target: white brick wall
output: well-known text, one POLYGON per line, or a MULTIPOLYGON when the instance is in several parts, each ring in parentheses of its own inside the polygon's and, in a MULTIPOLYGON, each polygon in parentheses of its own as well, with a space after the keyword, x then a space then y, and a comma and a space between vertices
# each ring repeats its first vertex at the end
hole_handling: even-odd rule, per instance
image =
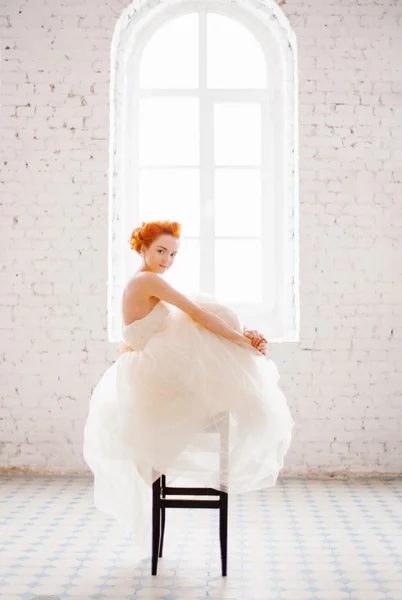
MULTIPOLYGON (((399 0, 289 0, 284 8, 299 39, 300 119, 301 343, 272 347, 272 354, 281 371, 281 381, 297 422, 294 442, 286 463, 292 472, 398 472, 401 465, 402 310, 400 274, 402 166, 402 71, 402 5, 399 0)), ((114 24, 129 0, 64 0, 63 4, 36 0, 0 1, 1 77, 1 230, 0 313, 1 343, 0 466, 84 470, 81 449, 83 430, 91 390, 116 354, 106 340, 108 113, 109 53, 114 24)))

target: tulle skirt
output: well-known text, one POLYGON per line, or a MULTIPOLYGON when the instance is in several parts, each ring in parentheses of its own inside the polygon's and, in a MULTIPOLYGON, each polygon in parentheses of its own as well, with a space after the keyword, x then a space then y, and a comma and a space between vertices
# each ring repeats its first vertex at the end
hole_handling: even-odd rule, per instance
MULTIPOLYGON (((173 310, 167 314, 162 330, 152 335, 143 349, 124 353, 106 372, 93 392, 84 435, 84 458, 94 474, 94 504, 101 510, 115 517, 129 530, 143 540, 150 527, 152 483, 163 473, 171 482, 179 477, 190 485, 205 486, 235 494, 261 489, 275 484, 291 441, 293 421, 284 396, 278 385, 279 375, 275 363, 251 348, 242 348, 200 326, 181 311, 173 310)), ((240 331, 240 325, 236 316, 224 306, 211 302, 206 305, 240 331)))

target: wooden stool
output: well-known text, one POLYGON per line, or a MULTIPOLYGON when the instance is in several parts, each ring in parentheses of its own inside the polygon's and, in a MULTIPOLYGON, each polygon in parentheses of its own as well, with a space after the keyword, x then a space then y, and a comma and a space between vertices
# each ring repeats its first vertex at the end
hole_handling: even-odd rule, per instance
MULTIPOLYGON (((220 509, 219 529, 222 576, 227 576, 228 517, 228 493, 209 488, 187 487, 171 487, 166 485, 166 477, 163 473, 153 484, 152 507, 152 575, 157 575, 158 557, 162 557, 166 517, 166 508, 189 508, 220 509), (170 498, 167 496, 215 496, 215 499, 194 499, 170 498)), ((228 448, 229 416, 225 413, 219 427, 220 439, 220 471, 227 470, 228 460, 228 448)))

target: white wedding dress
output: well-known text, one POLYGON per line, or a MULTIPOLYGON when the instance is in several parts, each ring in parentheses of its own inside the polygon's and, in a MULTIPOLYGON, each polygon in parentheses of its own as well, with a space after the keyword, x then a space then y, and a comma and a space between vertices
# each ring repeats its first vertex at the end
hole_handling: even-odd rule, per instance
MULTIPOLYGON (((119 520, 127 529, 143 538, 144 530, 148 531, 151 512, 151 484, 161 473, 166 474, 169 481, 177 477, 184 478, 191 485, 205 486, 233 493, 242 493, 275 485, 280 470, 291 441, 293 422, 284 396, 278 386, 279 373, 273 361, 252 348, 240 347, 202 327, 181 311, 160 301, 147 316, 123 328, 123 338, 132 350, 121 355, 106 372, 93 392, 84 434, 84 459, 94 474, 94 502, 96 507, 119 520), (229 436, 223 435, 227 427, 229 436)), ((219 315, 240 332, 241 328, 236 315, 225 306, 204 298, 199 304, 219 315)))

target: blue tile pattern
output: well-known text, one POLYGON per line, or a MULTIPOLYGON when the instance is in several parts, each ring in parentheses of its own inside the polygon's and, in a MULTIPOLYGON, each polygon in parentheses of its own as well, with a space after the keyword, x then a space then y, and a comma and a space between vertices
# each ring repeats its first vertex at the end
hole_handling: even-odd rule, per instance
POLYGON ((228 578, 221 578, 216 511, 168 511, 164 557, 160 560, 158 577, 151 577, 149 558, 138 558, 127 534, 116 526, 115 521, 92 507, 92 479, 87 477, 41 476, 12 475, 0 477, 0 600, 31 599, 42 596, 63 599, 192 600, 402 600, 402 478, 391 478, 344 481, 325 481, 282 478, 275 488, 235 498, 230 503, 228 578))

